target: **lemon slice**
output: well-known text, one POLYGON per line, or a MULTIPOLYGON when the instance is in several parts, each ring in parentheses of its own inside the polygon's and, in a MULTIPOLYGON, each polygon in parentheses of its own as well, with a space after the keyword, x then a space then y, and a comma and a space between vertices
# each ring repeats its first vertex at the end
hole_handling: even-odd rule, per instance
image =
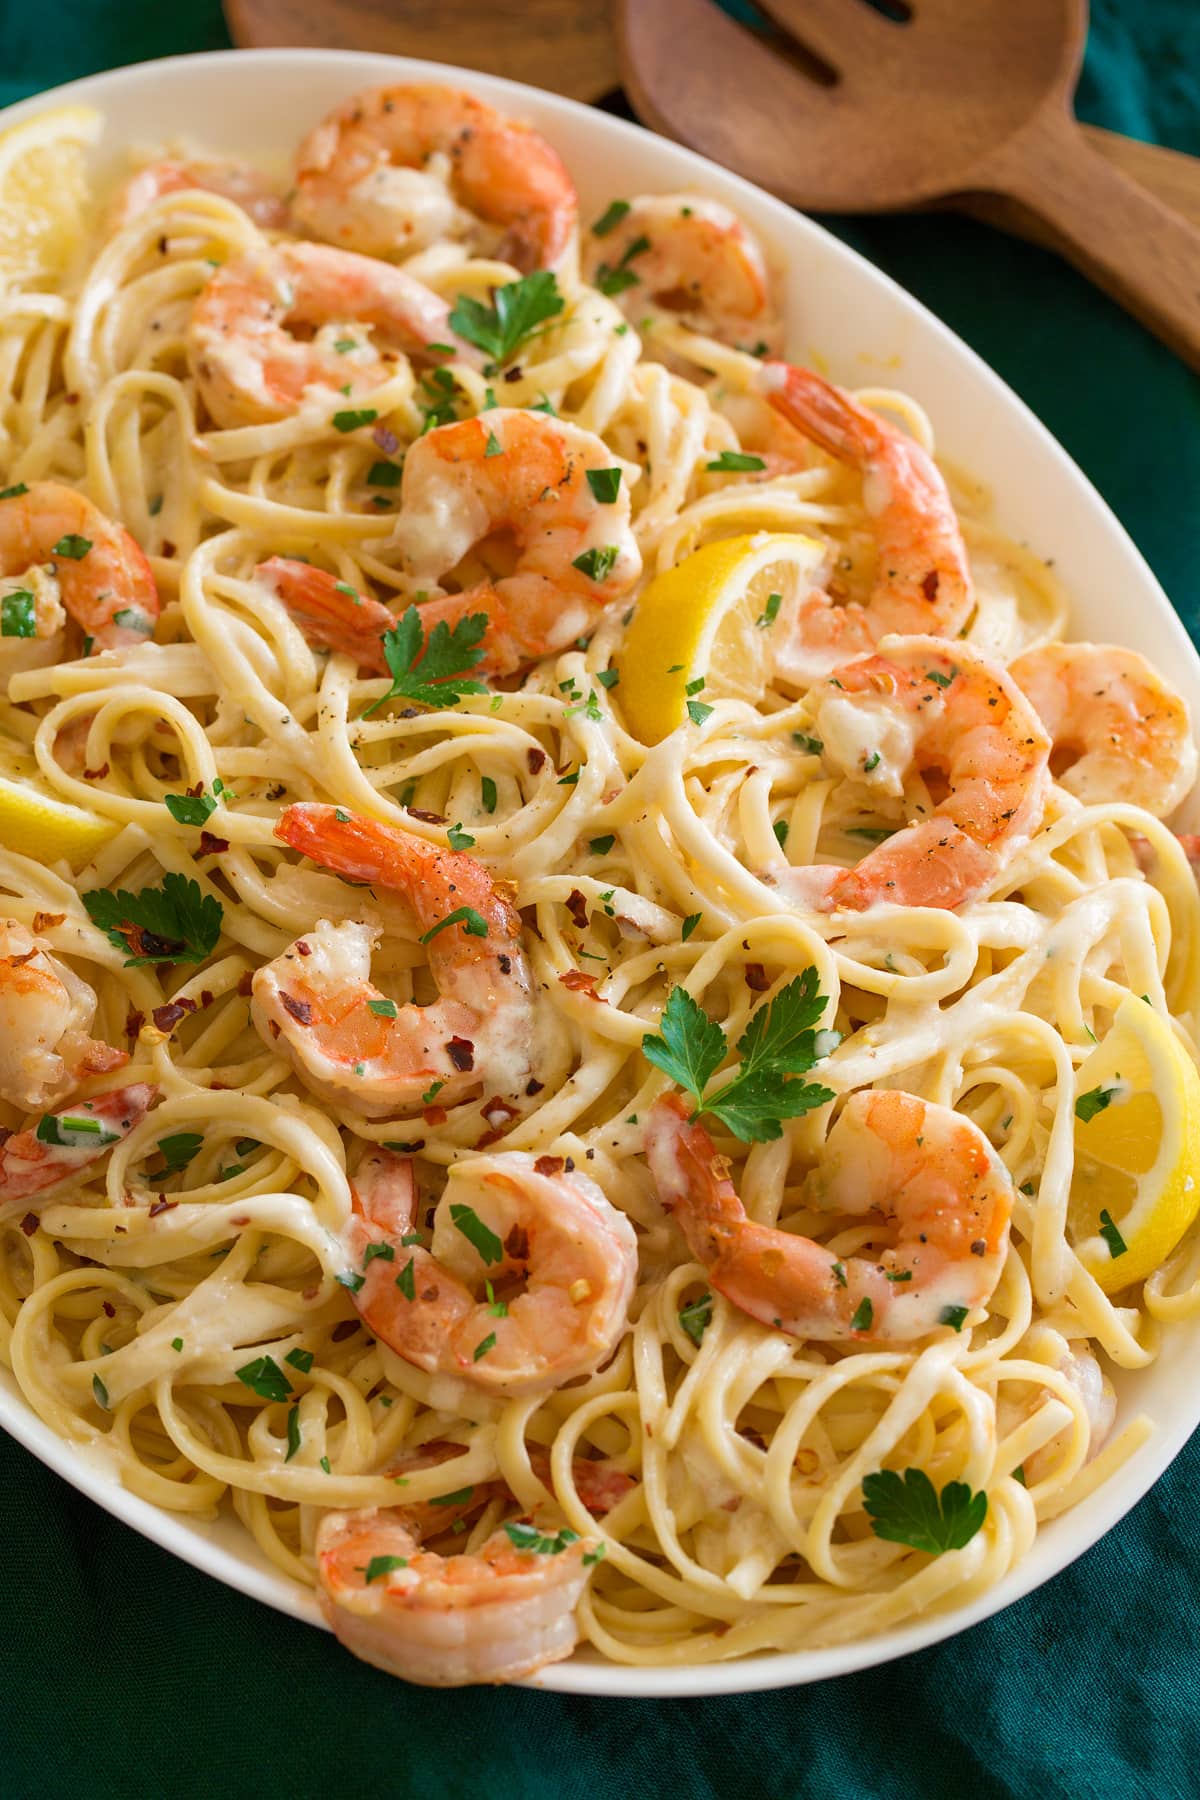
POLYGON ((45 864, 64 859, 77 869, 93 856, 99 847, 115 835, 119 826, 97 814, 58 799, 38 778, 15 772, 14 757, 5 756, 6 772, 0 772, 0 846, 45 864))
POLYGON ((89 192, 86 164, 88 148, 97 142, 104 120, 96 109, 86 106, 68 106, 46 110, 0 133, 0 279, 13 283, 55 277, 65 271, 75 255, 86 228, 89 192))
POLYGON ((689 695, 706 702, 731 696, 755 704, 761 699, 770 678, 772 616, 792 599, 801 599, 821 576, 829 558, 826 546, 803 535, 761 533, 712 542, 650 581, 641 596, 617 658, 622 707, 631 732, 645 743, 658 743, 686 720, 689 695), (770 601, 775 593, 782 597, 776 608, 770 601))
POLYGON ((1074 1171, 1067 1220, 1080 1260, 1107 1294, 1147 1277, 1171 1253, 1200 1210, 1200 1073, 1168 1023, 1144 1000, 1129 995, 1119 1006, 1109 1033, 1078 1069, 1074 1171))

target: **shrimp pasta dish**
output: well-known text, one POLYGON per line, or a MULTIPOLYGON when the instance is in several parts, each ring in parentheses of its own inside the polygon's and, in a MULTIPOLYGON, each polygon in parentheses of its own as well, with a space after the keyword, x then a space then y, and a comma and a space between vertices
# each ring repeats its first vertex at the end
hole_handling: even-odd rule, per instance
POLYGON ((452 87, 410 83, 359 93, 310 128, 280 179, 205 145, 154 145, 92 197, 67 258, 0 291, 0 1355, 29 1408, 160 1509, 238 1521, 269 1565, 308 1589, 349 1651, 412 1682, 440 1685, 516 1680, 576 1650, 629 1665, 691 1664, 855 1641, 980 1596, 1148 1439, 1132 1377, 1200 1306, 1197 842, 1171 828, 1197 772, 1187 705, 1134 649, 1074 640, 1053 571, 990 524, 986 495, 936 459, 933 424, 902 391, 844 388, 789 357, 773 250, 704 193, 621 194, 581 215, 569 170, 537 130, 452 87))

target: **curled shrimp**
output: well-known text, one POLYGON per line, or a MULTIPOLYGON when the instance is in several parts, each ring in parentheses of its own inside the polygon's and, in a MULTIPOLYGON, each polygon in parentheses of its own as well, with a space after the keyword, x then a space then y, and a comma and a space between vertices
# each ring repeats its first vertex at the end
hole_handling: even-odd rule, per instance
POLYGON ((890 1089, 853 1094, 830 1131, 820 1164, 807 1179, 804 1204, 855 1218, 874 1214, 897 1231, 896 1242, 876 1255, 841 1257, 815 1240, 749 1219, 706 1130, 688 1119, 688 1109, 678 1094, 663 1095, 651 1110, 645 1152, 661 1198, 680 1226, 692 1254, 704 1265, 714 1288, 751 1317, 799 1338, 906 1343, 944 1324, 961 1325, 967 1312, 986 1305, 999 1279, 1007 1251, 1012 1201, 1012 1180, 985 1136, 971 1121, 948 1108, 890 1089))
POLYGON ((107 1072, 128 1063, 128 1055, 89 1036, 97 1007, 97 997, 91 986, 52 953, 50 944, 13 918, 0 919, 0 1098, 26 1110, 45 1109, 64 1099, 85 1076, 107 1072))
POLYGON ((474 1157, 454 1164, 435 1214, 431 1249, 413 1243, 417 1198, 410 1160, 381 1150, 366 1158, 354 1182, 355 1212, 346 1230, 347 1247, 365 1277, 353 1299, 366 1325, 397 1354, 430 1374, 449 1374, 492 1393, 508 1396, 548 1392, 601 1366, 625 1330, 637 1275, 637 1241, 632 1227, 589 1177, 563 1168, 563 1159, 509 1151, 474 1157))
POLYGON ((593 627, 601 610, 627 593, 641 573, 641 557, 630 523, 630 501, 623 469, 614 499, 598 498, 587 478, 590 472, 613 471, 613 453, 598 436, 538 412, 499 408, 472 419, 437 427, 416 441, 406 455, 394 542, 404 559, 405 571, 420 584, 439 583, 477 547, 496 549, 496 539, 508 538, 515 565, 457 594, 422 604, 420 617, 427 628, 481 611, 488 617, 493 666, 518 664, 563 648, 593 627))
POLYGON ((61 660, 64 611, 84 631, 84 651, 118 649, 145 642, 153 633, 161 606, 150 565, 131 534, 100 511, 84 494, 57 482, 44 481, 21 486, 0 502, 0 667, 9 675, 19 663, 25 639, 53 648, 52 660, 61 660), (10 647, 19 653, 15 659, 5 658, 10 647))
POLYGON ((1170 813, 1193 785, 1198 765, 1187 704, 1140 653, 1119 647, 1089 643, 1055 643, 1025 652, 1009 666, 1009 674, 1032 703, 1053 740, 1049 767, 1058 783, 1083 801, 1121 801, 1140 806, 1161 818, 1170 813))
MULTIPOLYGON (((527 1517, 497 1531, 472 1557, 448 1556, 423 1550, 424 1541, 458 1528, 484 1505, 507 1492, 502 1482, 490 1481, 437 1500, 403 1507, 326 1513, 317 1527, 316 1546, 318 1589, 322 1610, 342 1644, 360 1658, 418 1683, 438 1686, 514 1679, 569 1654, 576 1644, 575 1609, 589 1570, 597 1559, 593 1542, 527 1517), (393 1567, 414 1573, 392 1584, 393 1567), (542 1546, 535 1550, 521 1550, 533 1538, 542 1546)), ((571 1469, 579 1496, 592 1514, 606 1514, 636 1483, 612 1465, 576 1459, 571 1469)), ((388 1468, 388 1476, 410 1475, 462 1456, 462 1445, 434 1440, 388 1468)), ((547 1483, 549 1457, 536 1447, 529 1458, 539 1479, 547 1483)))
POLYGON ((385 888, 405 902, 415 936, 427 944, 430 970, 440 997, 429 1005, 397 1004, 369 982, 371 952, 382 934, 380 927, 348 919, 336 924, 324 920, 254 974, 251 1016, 266 1042, 279 1044, 309 1088, 363 1116, 374 1118, 419 1110, 423 1103, 449 1105, 486 1089, 509 1099, 524 1092, 530 1073, 534 1028, 531 983, 520 941, 521 922, 507 890, 473 857, 434 846, 413 833, 327 805, 302 803, 287 807, 274 828, 277 839, 351 881, 385 888))
POLYGON ((863 910, 881 902, 952 909, 982 891, 1039 824, 1048 786, 1049 738, 1028 700, 1004 670, 964 643, 953 647, 933 636, 882 639, 877 653, 843 666, 811 691, 812 728, 826 762, 861 787, 864 797, 902 798, 909 822, 850 869, 798 868, 780 875, 781 886, 820 910, 863 910))
POLYGON ((812 371, 777 361, 764 363, 762 380, 769 400, 783 418, 834 458, 850 465, 863 475, 863 504, 876 532, 878 571, 866 604, 835 605, 827 594, 815 591, 801 607, 791 639, 777 651, 776 665, 783 678, 804 685, 851 656, 871 650, 885 633, 903 633, 956 637, 973 612, 975 597, 965 546, 945 481, 930 456, 908 435, 812 371))
POLYGON ((35 1127, 16 1133, 5 1133, 0 1144, 0 1205, 24 1200, 81 1172, 141 1122, 158 1096, 159 1089, 152 1084, 136 1083, 67 1105, 56 1112, 45 1114, 35 1127))
POLYGON ((249 164, 228 160, 165 158, 137 169, 120 187, 112 207, 111 229, 121 229, 165 194, 197 190, 212 193, 236 203, 262 229, 282 229, 287 221, 287 205, 262 172, 249 164))
POLYGON ((473 350, 460 344, 448 324, 449 305, 403 269, 324 244, 269 243, 217 269, 194 303, 187 331, 189 360, 204 403, 218 425, 231 427, 280 419, 294 413, 312 393, 328 402, 341 395, 349 408, 393 377, 401 353, 419 355, 435 342, 458 348, 465 360, 478 360, 473 350))
POLYGON ((587 278, 614 296, 634 325, 658 311, 696 332, 760 355, 779 352, 782 328, 761 243, 731 209, 716 201, 684 193, 633 198, 616 224, 598 236, 594 228, 587 236, 584 256, 587 278))
POLYGON ((446 238, 464 242, 475 252, 499 257, 525 271, 561 266, 574 239, 577 220, 576 191, 558 154, 535 129, 506 117, 469 94, 433 84, 407 84, 366 91, 343 103, 304 139, 296 156, 293 212, 302 229, 325 240, 375 256, 404 256, 446 238))

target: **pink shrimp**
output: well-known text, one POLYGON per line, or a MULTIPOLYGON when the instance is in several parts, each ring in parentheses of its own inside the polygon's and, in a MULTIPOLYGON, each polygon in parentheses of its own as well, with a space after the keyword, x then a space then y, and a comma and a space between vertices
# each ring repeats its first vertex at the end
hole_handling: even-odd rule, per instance
POLYGON ((820 866, 784 870, 775 877, 786 891, 821 910, 863 910, 881 902, 952 909, 975 895, 1000 874, 1010 857, 1039 825, 1048 788, 1049 738, 1028 700, 1003 669, 963 643, 953 648, 935 636, 882 639, 878 653, 843 665, 810 695, 812 731, 828 764, 875 796, 901 799, 911 820, 849 870, 820 866))
POLYGON ((18 485, 0 505, 0 638, 17 641, 29 638, 58 642, 63 608, 85 633, 85 649, 119 649, 146 642, 153 634, 161 606, 150 565, 133 537, 76 490, 54 481, 18 485))
POLYGON ((430 1005, 396 1004, 369 982, 370 956, 381 930, 352 919, 319 924, 253 976, 252 1016, 261 1035, 286 1053, 303 1080, 316 1092, 367 1117, 387 1117, 434 1103, 449 1106, 484 1087, 509 1099, 523 1093, 529 1079, 534 1030, 530 978, 520 942, 521 921, 506 888, 472 857, 434 846, 411 832, 326 805, 302 803, 287 807, 274 828, 277 839, 352 881, 383 887, 407 904, 415 937, 428 946, 429 966, 441 997, 430 1005))
POLYGON ((507 1151, 454 1163, 436 1213, 431 1250, 412 1242, 417 1198, 410 1160, 381 1150, 364 1160, 354 1183, 355 1213, 347 1227, 346 1246, 365 1279, 353 1299, 368 1328, 397 1354, 430 1374, 447 1373, 494 1394, 511 1395, 547 1392, 597 1368, 608 1358, 625 1329, 637 1274, 637 1242, 632 1226, 586 1175, 563 1170, 563 1159, 507 1151), (486 1283, 489 1296, 500 1286, 500 1302, 473 1293, 486 1283), (504 1297, 515 1280, 525 1285, 504 1297))
POLYGON ((122 228, 164 195, 196 190, 212 193, 236 203, 260 228, 281 230, 287 222, 287 205, 262 172, 251 165, 229 160, 165 158, 136 170, 121 187, 114 202, 111 223, 113 230, 122 228))
POLYGON ((613 477, 613 453, 599 436, 539 413, 497 408, 475 418, 438 427, 417 440, 406 455, 394 540, 409 575, 420 584, 439 583, 486 540, 506 539, 516 552, 512 571, 421 606, 422 621, 428 630, 442 617, 450 623, 476 611, 487 615, 490 665, 498 673, 565 647, 593 628, 602 609, 625 596, 641 574, 641 556, 631 527, 628 485, 619 477, 613 498, 599 498, 587 476, 600 470, 613 477))
POLYGON ((609 223, 612 208, 585 239, 585 268, 589 280, 612 294, 634 324, 659 311, 694 331, 757 354, 778 353, 782 329, 761 244, 732 210, 718 202, 686 193, 633 198, 615 223, 609 223))
POLYGON ((53 953, 50 943, 13 918, 0 919, 0 1098, 26 1110, 46 1108, 64 1099, 85 1076, 112 1071, 128 1062, 128 1055, 89 1036, 98 1004, 94 989, 53 953))
POLYGON ((369 90, 343 103, 305 138, 296 156, 293 212, 302 229, 320 238, 375 256, 403 256, 447 237, 467 242, 473 250, 508 260, 524 271, 562 266, 576 234, 577 202, 573 185, 559 156, 535 129, 507 118, 471 95, 435 84, 408 84, 369 90))
POLYGON ((801 607, 790 642, 777 652, 776 665, 782 677, 803 686, 852 655, 871 650, 885 633, 904 633, 956 637, 974 610, 975 596, 965 546, 944 479, 930 456, 909 436, 812 371, 773 360, 763 365, 763 389, 778 412, 831 456, 854 467, 863 476, 862 503, 875 528, 878 548, 878 571, 867 603, 835 606, 828 594, 815 591, 801 607))
POLYGON ((448 323, 449 304, 402 269, 347 251, 306 243, 269 244, 217 269, 194 303, 187 333, 189 359, 205 405, 217 424, 230 427, 279 419, 295 412, 311 393, 331 404, 340 397, 348 410, 393 377, 401 352, 421 356, 434 342, 452 346, 467 361, 478 362, 478 354, 456 338, 448 323))
POLYGON ((1053 739, 1050 767, 1058 783, 1082 800, 1126 801, 1163 818, 1175 808, 1195 782, 1197 757, 1186 700, 1138 652, 1115 646, 1086 643, 1054 643, 1025 652, 1009 666, 1009 675, 1029 698, 1053 739))
POLYGON ((690 1120, 682 1097, 672 1092, 657 1100, 647 1125, 646 1155, 661 1198, 717 1291, 758 1322, 806 1339, 908 1342, 945 1323, 960 1329, 967 1313, 986 1304, 999 1280, 1007 1252, 1013 1188, 1008 1173, 982 1132, 961 1114, 897 1090, 853 1094, 829 1133, 822 1159, 806 1183, 805 1205, 855 1217, 874 1214, 898 1232, 894 1245, 872 1254, 841 1257, 814 1239, 749 1220, 708 1133, 690 1120))
POLYGON ((147 1083, 134 1083, 45 1114, 36 1126, 17 1133, 6 1133, 0 1145, 0 1204, 24 1200, 71 1177, 90 1165, 141 1122, 158 1097, 158 1087, 147 1083))

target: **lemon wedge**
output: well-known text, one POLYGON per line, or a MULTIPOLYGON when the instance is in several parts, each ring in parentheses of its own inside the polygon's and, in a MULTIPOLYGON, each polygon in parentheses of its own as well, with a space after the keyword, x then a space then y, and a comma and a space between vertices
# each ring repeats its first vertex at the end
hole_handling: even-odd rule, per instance
POLYGON ((1067 1220, 1079 1258, 1107 1294, 1148 1276, 1171 1253, 1200 1210, 1200 1073, 1168 1023, 1144 1000, 1129 995, 1119 1005, 1109 1033, 1077 1070, 1074 1173, 1067 1220))
POLYGON ((5 753, 0 774, 0 846, 45 864, 64 859, 77 869, 90 859, 101 846, 115 835, 119 827, 110 820, 59 799, 33 774, 18 770, 17 758, 5 753))
POLYGON ((772 620, 790 597, 802 598, 819 579, 828 560, 827 546, 803 535, 762 533, 711 542, 649 582, 638 601, 636 611, 615 661, 620 674, 620 697, 628 727, 643 743, 658 743, 684 722, 690 697, 707 704, 716 698, 733 697, 757 704, 770 679, 772 620))
POLYGON ((12 283, 57 277, 71 264, 85 231, 89 199, 86 152, 99 138, 103 121, 100 112, 89 106, 64 106, 43 111, 0 133, 0 279, 12 283))

